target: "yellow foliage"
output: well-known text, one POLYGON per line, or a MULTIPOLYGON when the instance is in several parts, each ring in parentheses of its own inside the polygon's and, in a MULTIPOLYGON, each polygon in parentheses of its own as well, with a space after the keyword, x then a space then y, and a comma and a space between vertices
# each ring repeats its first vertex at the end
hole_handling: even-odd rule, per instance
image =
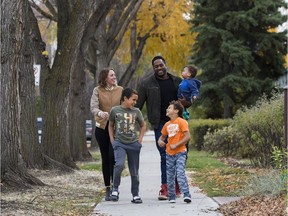
MULTIPOLYGON (((160 54, 164 57, 171 71, 174 71, 179 74, 184 66, 188 63, 188 59, 191 54, 191 48, 195 38, 189 31, 190 27, 187 21, 187 14, 191 11, 192 4, 187 4, 191 1, 183 0, 176 1, 172 0, 151 0, 147 1, 144 1, 137 15, 136 23, 137 29, 137 37, 143 37, 155 24, 155 22, 160 23, 157 29, 151 32, 150 36, 147 41, 143 53, 142 60, 148 57, 151 62, 153 56, 160 54)), ((130 49, 129 40, 130 31, 123 40, 123 42, 117 52, 117 56, 120 57, 120 60, 126 63, 130 61, 130 52, 126 52, 130 49)))
POLYGON ((267 30, 268 32, 273 33, 277 32, 277 28, 271 28, 267 30))
POLYGON ((48 54, 48 50, 47 52, 46 50, 42 52, 42 55, 47 56, 48 56, 49 52, 48 54))

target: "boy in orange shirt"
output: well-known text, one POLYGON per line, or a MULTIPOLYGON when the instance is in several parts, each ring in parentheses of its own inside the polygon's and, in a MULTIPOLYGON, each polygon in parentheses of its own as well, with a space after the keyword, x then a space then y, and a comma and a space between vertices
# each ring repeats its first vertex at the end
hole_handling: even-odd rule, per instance
POLYGON ((159 146, 162 147, 166 146, 165 140, 168 135, 168 142, 166 148, 166 166, 167 178, 169 201, 171 203, 176 203, 175 182, 175 175, 177 176, 177 180, 181 191, 184 195, 184 202, 189 203, 191 202, 191 195, 189 191, 189 186, 185 171, 187 152, 185 144, 190 140, 190 134, 187 121, 183 119, 183 111, 184 109, 182 105, 179 101, 172 101, 168 107, 166 111, 166 116, 170 117, 170 121, 166 122, 162 129, 161 133, 162 133, 158 141, 159 146))

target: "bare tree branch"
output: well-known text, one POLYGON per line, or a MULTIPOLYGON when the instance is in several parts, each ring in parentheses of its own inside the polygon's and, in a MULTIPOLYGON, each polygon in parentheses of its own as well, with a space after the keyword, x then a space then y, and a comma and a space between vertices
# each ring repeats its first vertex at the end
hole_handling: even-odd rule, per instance
POLYGON ((136 4, 130 5, 129 8, 133 8, 131 12, 128 14, 130 14, 128 18, 127 19, 128 13, 124 14, 126 17, 126 19, 121 19, 121 21, 118 26, 121 26, 121 28, 117 28, 116 31, 119 31, 114 33, 114 40, 109 43, 108 41, 109 48, 107 49, 111 51, 110 52, 108 56, 108 61, 109 63, 112 59, 116 51, 120 45, 123 37, 126 31, 128 26, 130 23, 132 19, 134 19, 136 14, 144 0, 138 0, 136 4), (116 39, 116 34, 118 39, 117 41, 116 39), (132 5, 133 7, 130 6, 132 5), (119 39, 120 37, 120 41, 119 39))
POLYGON ((34 0, 30 0, 29 2, 31 7, 33 8, 39 13, 43 16, 48 19, 50 19, 56 22, 58 21, 58 16, 54 16, 48 13, 47 13, 40 8, 35 2, 34 0))
POLYGON ((58 17, 58 13, 57 12, 50 1, 49 0, 45 0, 44 3, 47 8, 52 15, 52 16, 57 18, 58 17))
POLYGON ((96 30, 103 18, 105 18, 105 17, 109 11, 117 1, 118 0, 106 0, 102 0, 99 4, 96 10, 93 14, 86 26, 85 31, 83 35, 81 46, 80 48, 83 53, 84 53, 88 43, 91 38, 93 37, 96 30))

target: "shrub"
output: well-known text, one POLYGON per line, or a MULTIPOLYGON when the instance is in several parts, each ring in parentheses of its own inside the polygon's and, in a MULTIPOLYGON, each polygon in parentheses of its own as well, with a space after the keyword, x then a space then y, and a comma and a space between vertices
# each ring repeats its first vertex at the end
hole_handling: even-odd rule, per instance
POLYGON ((269 100, 265 98, 265 96, 260 99, 254 107, 248 108, 247 107, 242 110, 237 112, 234 118, 232 127, 240 133, 241 133, 241 138, 239 141, 242 147, 242 156, 248 157, 254 165, 259 166, 266 167, 270 167, 272 163, 272 151, 273 153, 272 145, 280 149, 288 147, 284 145, 284 129, 283 125, 284 121, 284 104, 283 95, 277 93, 273 98, 269 100))
POLYGON ((287 163, 288 153, 286 149, 284 148, 280 149, 276 146, 272 146, 273 151, 272 152, 272 162, 273 167, 280 170, 284 170, 287 169, 287 163))
POLYGON ((215 120, 209 119, 197 119, 189 121, 189 127, 191 135, 191 145, 195 147, 196 147, 196 149, 200 151, 203 148, 204 144, 204 137, 208 131, 212 132, 217 129, 224 128, 222 127, 227 126, 230 124, 230 120, 224 119, 215 120))
POLYGON ((240 136, 241 136, 234 128, 230 126, 226 126, 221 129, 218 129, 213 132, 209 131, 207 133, 204 137, 205 148, 203 148, 212 154, 216 152, 218 156, 226 156, 224 157, 231 156, 236 156, 238 153, 241 146, 239 142, 240 136))

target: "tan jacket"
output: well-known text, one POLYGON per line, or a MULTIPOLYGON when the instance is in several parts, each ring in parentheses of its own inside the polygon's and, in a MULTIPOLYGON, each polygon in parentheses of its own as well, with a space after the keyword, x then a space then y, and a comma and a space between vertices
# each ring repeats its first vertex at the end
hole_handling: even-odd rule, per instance
POLYGON ((113 106, 120 105, 121 94, 122 94, 123 89, 120 85, 115 87, 111 90, 107 90, 104 88, 98 86, 94 88, 90 103, 90 109, 94 117, 96 123, 96 127, 100 128, 105 129, 106 125, 108 121, 108 117, 104 119, 98 116, 98 113, 101 111, 110 113, 110 111, 113 106))

